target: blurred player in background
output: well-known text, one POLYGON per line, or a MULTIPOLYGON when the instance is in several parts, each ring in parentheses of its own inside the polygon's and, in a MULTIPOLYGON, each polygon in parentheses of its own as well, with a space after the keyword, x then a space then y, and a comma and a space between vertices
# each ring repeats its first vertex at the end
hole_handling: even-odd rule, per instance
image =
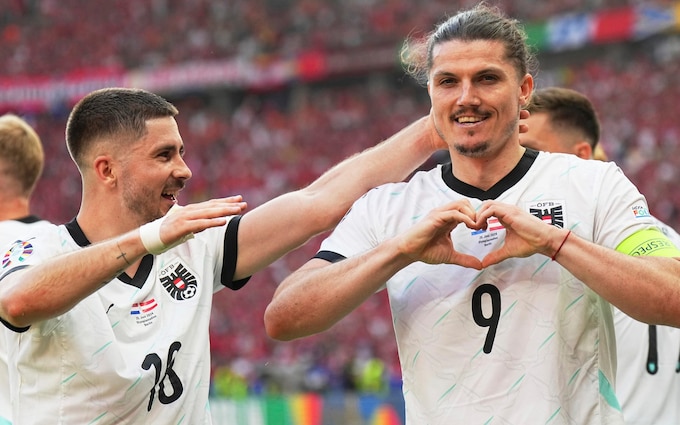
MULTIPOLYGON (((637 321, 614 307, 614 319, 617 347, 617 363, 616 394, 621 403, 626 423, 638 425, 680 424, 680 376, 678 369, 678 359, 680 355, 680 329, 666 326, 650 325, 637 321)), ((574 154, 584 159, 593 159, 596 154, 600 160, 608 160, 599 142, 600 134, 600 123, 592 103, 585 95, 567 88, 552 87, 536 90, 528 109, 531 114, 527 121, 528 131, 520 136, 522 145, 536 150, 574 154)), ((680 234, 664 223, 657 220, 656 224, 675 245, 680 247, 680 234)))
MULTIPOLYGON (((8 247, 18 238, 37 233, 49 223, 31 214, 31 197, 44 168, 44 153, 40 137, 25 120, 14 114, 0 115, 0 252, 3 256, 3 260, 9 256, 8 247)), ((12 424, 7 356, 7 343, 5 339, 4 326, 1 326, 0 334, 0 425, 12 424)))
POLYGON ((410 73, 427 86, 432 106, 433 125, 448 145, 452 162, 416 175, 406 183, 385 184, 361 197, 322 245, 318 255, 281 282, 265 312, 266 331, 276 339, 289 340, 327 330, 377 291, 387 287, 402 370, 407 425, 447 425, 459 423, 548 424, 623 424, 623 417, 613 388, 616 360, 611 302, 642 321, 680 325, 680 260, 680 251, 655 227, 644 198, 614 163, 583 160, 572 155, 539 152, 521 147, 516 124, 521 110, 529 104, 533 90, 532 59, 519 23, 482 4, 449 17, 424 40, 415 40, 407 56, 410 73), (652 255, 636 256, 635 247, 652 242, 662 244, 652 255))

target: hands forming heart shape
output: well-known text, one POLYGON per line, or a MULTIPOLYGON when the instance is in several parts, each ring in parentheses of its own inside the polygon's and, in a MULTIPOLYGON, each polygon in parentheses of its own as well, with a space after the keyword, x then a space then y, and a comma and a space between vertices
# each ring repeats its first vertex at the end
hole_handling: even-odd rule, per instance
POLYGON ((476 212, 469 200, 459 200, 434 209, 421 221, 399 236, 398 245, 401 253, 416 261, 420 261, 430 264, 454 264, 479 270, 500 262, 508 258, 523 258, 538 253, 551 257, 557 252, 558 246, 563 239, 565 230, 548 224, 516 206, 495 201, 484 201, 476 212), (501 246, 481 259, 457 251, 450 234, 458 225, 463 224, 472 230, 487 229, 487 222, 490 217, 496 217, 506 231, 505 239, 501 246))

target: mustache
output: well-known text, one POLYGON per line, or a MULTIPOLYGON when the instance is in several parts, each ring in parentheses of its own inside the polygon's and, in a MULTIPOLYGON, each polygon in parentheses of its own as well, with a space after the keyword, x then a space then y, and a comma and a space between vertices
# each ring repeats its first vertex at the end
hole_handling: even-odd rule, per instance
POLYGON ((186 184, 184 180, 175 179, 169 183, 172 183, 167 185, 166 186, 164 190, 169 192, 174 191, 179 191, 183 190, 186 186, 186 184))
POLYGON ((453 121, 462 116, 469 115, 476 115, 484 117, 491 115, 478 107, 465 107, 457 110, 453 112, 450 117, 453 121))

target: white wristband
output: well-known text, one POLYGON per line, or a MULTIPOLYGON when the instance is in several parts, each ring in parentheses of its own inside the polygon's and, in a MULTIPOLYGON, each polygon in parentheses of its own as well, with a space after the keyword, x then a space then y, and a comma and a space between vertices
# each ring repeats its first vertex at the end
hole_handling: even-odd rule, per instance
POLYGON ((171 244, 166 244, 161 240, 160 233, 161 226, 166 217, 172 212, 172 209, 163 217, 141 226, 139 230, 142 243, 148 252, 154 255, 160 254, 194 237, 193 233, 188 234, 171 244))

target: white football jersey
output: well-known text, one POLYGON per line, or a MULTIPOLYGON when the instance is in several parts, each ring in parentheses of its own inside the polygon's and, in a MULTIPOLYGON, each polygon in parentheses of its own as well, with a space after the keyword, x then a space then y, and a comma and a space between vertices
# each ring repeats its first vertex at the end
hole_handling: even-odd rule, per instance
MULTIPOLYGON (((652 326, 634 319, 614 307, 614 319, 617 347, 617 380, 616 391, 622 406, 624 416, 627 425, 675 425, 680 424, 680 354, 680 329, 667 326, 652 326)), ((676 246, 680 248, 680 235, 667 225, 657 220, 657 225, 676 246)))
MULTIPOLYGON (((54 226, 49 222, 34 216, 28 216, 20 219, 0 221, 0 254, 4 255, 9 249, 13 242, 23 238, 30 238, 32 234, 37 234, 47 227, 54 226)), ((4 333, 4 326, 0 326, 0 386, 0 420, 0 424, 11 424, 12 422, 9 380, 7 361, 7 343, 4 333)))
MULTIPOLYGON (((509 259, 480 271, 453 265, 411 264, 386 282, 401 363, 408 425, 493 424, 621 424, 623 419, 615 391, 615 341, 611 306, 557 263, 539 254, 524 258, 509 259)), ((407 183, 388 184, 372 190, 356 202, 334 232, 323 243, 317 257, 329 259, 356 256, 409 228, 435 207, 467 197, 475 208, 488 198, 516 205, 549 224, 570 229, 577 236, 613 249, 631 233, 654 226, 644 198, 614 164, 582 160, 573 155, 541 153, 528 150, 516 168, 487 192, 453 178, 451 164, 441 165, 431 171, 418 173, 407 183)), ((506 230, 492 217, 486 230, 474 231, 461 224, 451 232, 455 250, 481 258, 502 244, 506 230)))
MULTIPOLYGON (((10 336, 9 373, 15 423, 86 424, 211 424, 208 400, 210 373, 209 324, 213 293, 226 285, 238 289, 246 280, 232 283, 236 260, 236 235, 239 220, 232 218, 227 226, 203 231, 187 242, 157 256, 145 255, 135 276, 121 275, 62 315, 33 325, 26 329, 14 329, 10 336)), ((37 263, 61 253, 76 251, 90 243, 74 221, 16 243, 4 258, 1 272, 5 276, 17 268, 37 263)))

